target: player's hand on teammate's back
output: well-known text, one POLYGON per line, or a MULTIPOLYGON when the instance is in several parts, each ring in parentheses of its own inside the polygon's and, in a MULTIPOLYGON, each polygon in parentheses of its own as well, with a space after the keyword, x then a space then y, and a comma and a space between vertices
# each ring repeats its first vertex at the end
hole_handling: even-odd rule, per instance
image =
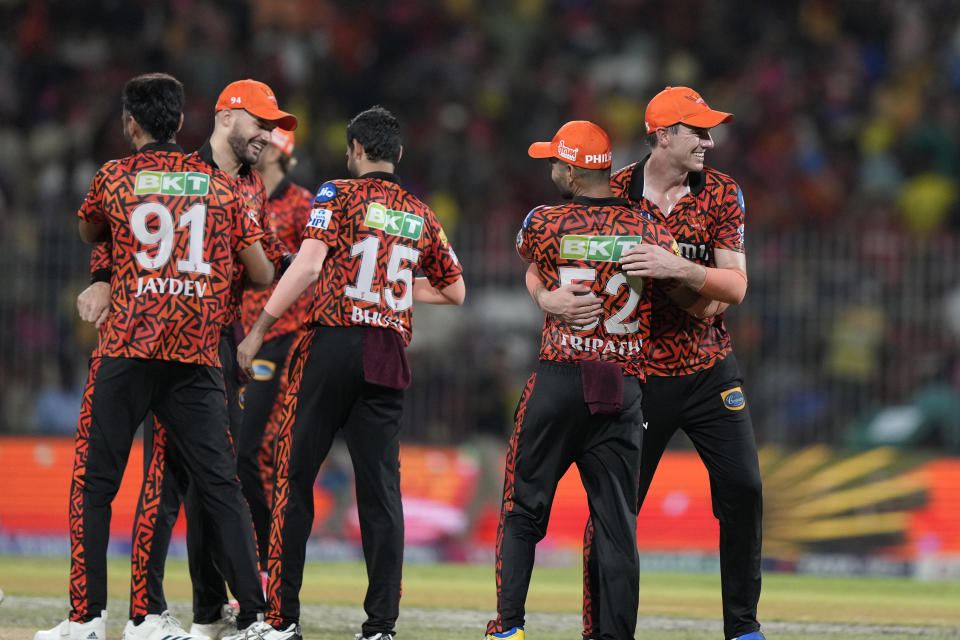
POLYGON ((98 330, 107 317, 109 310, 111 293, 110 284, 106 282, 94 282, 80 293, 77 299, 77 307, 82 321, 94 323, 98 330))
POLYGON ((536 300, 538 305, 542 310, 555 316, 565 323, 575 325, 584 325, 599 317, 602 312, 602 304, 601 299, 591 293, 590 287, 582 284, 573 283, 564 285, 552 291, 541 290, 536 300))
POLYGON ((658 245, 644 243, 635 245, 626 250, 620 260, 622 271, 628 276, 648 277, 657 279, 674 278, 678 276, 678 270, 686 263, 684 259, 658 245))

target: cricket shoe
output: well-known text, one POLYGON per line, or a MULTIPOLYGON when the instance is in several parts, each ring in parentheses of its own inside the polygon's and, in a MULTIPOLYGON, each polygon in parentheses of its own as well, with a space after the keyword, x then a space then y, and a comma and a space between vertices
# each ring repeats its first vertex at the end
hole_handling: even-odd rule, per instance
POLYGON ((105 623, 108 613, 103 609, 100 616, 83 623, 65 620, 53 628, 36 632, 34 636, 34 640, 106 640, 105 623))
POLYGON ((505 639, 514 640, 524 640, 524 631, 523 627, 515 627, 503 632, 489 633, 486 635, 485 640, 501 640, 505 639))
POLYGON ((133 620, 128 620, 123 631, 122 640, 209 640, 208 636, 191 634, 184 630, 177 619, 170 615, 169 611, 165 611, 160 614, 147 614, 140 624, 135 624, 133 620))
POLYGON ((393 633, 377 633, 373 635, 368 637, 364 637, 362 633, 359 633, 354 635, 354 640, 393 640, 393 633))
POLYGON ((256 621, 244 629, 234 636, 225 637, 223 640, 302 640, 301 627, 297 624, 292 624, 283 630, 276 629, 271 625, 263 621, 256 621))
POLYGON ((194 622, 190 628, 189 633, 193 635, 197 635, 210 638, 212 640, 221 640, 226 637, 236 635, 238 632, 236 617, 238 610, 233 607, 229 604, 224 604, 222 608, 220 619, 212 622, 202 624, 194 622))

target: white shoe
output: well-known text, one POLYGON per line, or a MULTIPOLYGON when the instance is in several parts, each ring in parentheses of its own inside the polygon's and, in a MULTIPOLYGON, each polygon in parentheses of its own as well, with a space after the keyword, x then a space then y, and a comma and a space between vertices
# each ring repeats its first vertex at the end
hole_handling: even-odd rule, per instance
POLYGON ((369 637, 364 637, 362 633, 359 633, 354 636, 355 640, 393 640, 393 634, 389 633, 377 633, 369 637))
POLYGON ((185 631, 177 620, 167 610, 160 614, 147 614, 139 625, 134 624, 134 620, 128 620, 123 631, 122 640, 208 640, 208 636, 190 634, 185 631))
POLYGON ((105 623, 108 613, 103 609, 100 616, 83 623, 74 622, 67 619, 51 629, 38 631, 34 636, 34 640, 106 640, 105 623))
POLYGON ((302 640, 301 630, 299 624, 291 624, 286 630, 280 630, 276 629, 269 624, 263 621, 256 621, 236 635, 222 640, 302 640))
POLYGON ((210 623, 200 624, 195 622, 190 626, 189 634, 208 637, 212 640, 221 640, 226 637, 236 635, 238 632, 236 621, 237 610, 229 604, 224 604, 222 608, 221 619, 210 623))

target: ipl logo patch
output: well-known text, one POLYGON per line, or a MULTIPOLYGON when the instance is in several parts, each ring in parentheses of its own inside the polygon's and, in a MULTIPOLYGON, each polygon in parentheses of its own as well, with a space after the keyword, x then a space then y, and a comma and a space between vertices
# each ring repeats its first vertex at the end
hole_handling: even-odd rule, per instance
POLYGON ((739 411, 743 409, 745 405, 745 398, 741 388, 737 387, 720 393, 724 405, 731 411, 739 411))

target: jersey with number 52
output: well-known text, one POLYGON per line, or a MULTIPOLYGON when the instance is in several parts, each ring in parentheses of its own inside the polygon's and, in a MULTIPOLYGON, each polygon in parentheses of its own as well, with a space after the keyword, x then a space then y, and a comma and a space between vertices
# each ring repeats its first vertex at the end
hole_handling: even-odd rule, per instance
POLYGON ((148 145, 131 156, 104 164, 96 175, 77 216, 89 223, 109 225, 112 242, 111 308, 94 356, 149 358, 219 366, 218 341, 229 302, 229 292, 235 254, 263 237, 259 225, 242 211, 240 194, 227 174, 185 154, 174 145, 148 145))
POLYGON ((429 207, 398 184, 393 174, 379 172, 354 179, 335 180, 325 183, 317 192, 303 237, 319 240, 328 245, 329 250, 317 283, 309 321, 320 325, 381 327, 398 331, 408 345, 411 337, 414 277, 420 269, 434 288, 442 289, 454 283, 462 275, 462 269, 435 215, 429 207))
POLYGON ((620 268, 619 259, 630 246, 641 243, 655 244, 676 252, 676 244, 668 231, 624 199, 575 197, 569 204, 537 207, 528 214, 517 237, 517 251, 524 260, 535 263, 547 289, 552 290, 573 283, 588 286, 602 302, 602 316, 583 326, 567 325, 549 313, 544 320, 539 359, 572 362, 591 359, 612 362, 622 366, 625 372, 644 379, 643 368, 646 341, 650 333, 651 286, 648 281, 640 292, 632 290, 620 268))

